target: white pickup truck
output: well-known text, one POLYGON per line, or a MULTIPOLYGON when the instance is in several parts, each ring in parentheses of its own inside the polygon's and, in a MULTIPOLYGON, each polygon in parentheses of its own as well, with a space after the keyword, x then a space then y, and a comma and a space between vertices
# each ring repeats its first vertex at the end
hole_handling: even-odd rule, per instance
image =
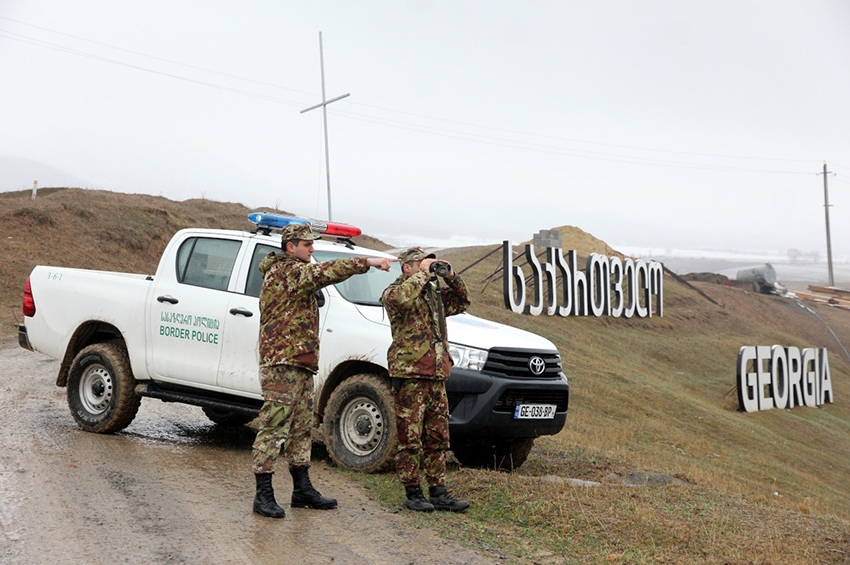
MULTIPOLYGON (((25 321, 19 328, 19 345, 62 360, 56 385, 67 388, 67 399, 73 417, 83 430, 101 433, 117 432, 132 423, 143 396, 200 406, 212 421, 221 425, 243 425, 255 418, 262 403, 258 372, 259 293, 261 286, 260 259, 280 249, 280 235, 271 233, 272 226, 298 219, 259 213, 248 216, 260 226, 255 232, 187 228, 176 233, 165 249, 154 276, 43 266, 36 266, 26 282, 23 306, 25 321)), ((541 336, 465 314, 448 318, 448 332, 454 365, 447 387, 450 404, 452 449, 458 460, 465 465, 509 469, 525 462, 536 437, 558 433, 565 424, 570 390, 555 346, 541 336)), ((341 466, 370 473, 390 466, 397 440, 386 354, 391 338, 389 323, 379 299, 383 289, 399 275, 398 265, 389 273, 374 269, 322 290, 319 302, 321 346, 315 401, 316 439, 324 442, 332 459, 341 466)), ((361 232, 344 224, 313 224, 325 234, 315 245, 314 261, 350 256, 389 256, 384 253, 355 246, 347 239, 361 232)))

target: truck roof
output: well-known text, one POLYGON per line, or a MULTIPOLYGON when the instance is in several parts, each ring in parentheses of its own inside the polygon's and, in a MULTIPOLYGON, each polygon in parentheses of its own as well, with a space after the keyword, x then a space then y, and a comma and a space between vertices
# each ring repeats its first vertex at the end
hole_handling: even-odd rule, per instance
MULTIPOLYGON (((314 241, 315 250, 330 251, 341 253, 349 253, 355 256, 364 256, 396 258, 396 256, 388 253, 356 245, 348 238, 324 235, 319 239, 314 241)), ((186 228, 177 233, 209 234, 228 235, 236 237, 257 239, 280 247, 281 235, 277 233, 266 234, 246 231, 205 228, 186 228)))

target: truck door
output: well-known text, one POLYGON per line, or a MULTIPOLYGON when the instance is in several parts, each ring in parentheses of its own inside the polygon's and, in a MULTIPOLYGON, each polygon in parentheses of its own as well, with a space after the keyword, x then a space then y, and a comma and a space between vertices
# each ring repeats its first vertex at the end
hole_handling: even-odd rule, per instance
MULTIPOLYGON (((258 342, 260 318, 259 296, 263 280, 257 265, 270 253, 280 251, 279 246, 256 242, 252 251, 250 242, 244 261, 250 261, 246 269, 240 268, 240 274, 236 284, 236 292, 231 293, 223 337, 223 343, 217 385, 222 388, 238 394, 247 392, 261 395, 259 380, 259 346, 258 342)), ((328 291, 321 291, 323 295, 319 302, 320 328, 324 326, 328 307, 325 299, 328 291)))
POLYGON ((194 385, 203 384, 215 386, 223 341, 223 335, 230 298, 228 290, 242 242, 238 239, 210 236, 187 237, 179 246, 174 269, 164 269, 155 282, 149 312, 149 326, 153 373, 160 379, 172 382, 184 382, 194 385))
POLYGON ((258 344, 260 317, 259 298, 263 277, 258 268, 260 261, 270 253, 279 251, 280 247, 257 242, 251 249, 251 242, 243 261, 249 261, 247 268, 240 268, 240 275, 236 285, 236 292, 231 294, 227 311, 222 350, 217 383, 219 387, 238 393, 247 393, 261 394, 259 379, 259 351, 258 344))

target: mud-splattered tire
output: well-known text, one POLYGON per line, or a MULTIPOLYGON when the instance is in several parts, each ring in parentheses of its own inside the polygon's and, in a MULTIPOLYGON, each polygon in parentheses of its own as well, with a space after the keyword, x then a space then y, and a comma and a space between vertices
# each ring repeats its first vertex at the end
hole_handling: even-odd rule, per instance
POLYGON ((506 471, 511 471, 520 467, 527 459, 533 446, 534 438, 524 438, 501 442, 492 445, 470 444, 460 443, 456 448, 453 441, 452 450, 458 461, 464 466, 506 471))
POLYGON ((331 395, 324 414, 324 432, 327 450, 331 458, 337 465, 354 470, 370 473, 386 470, 393 466, 398 441, 392 390, 386 379, 370 374, 360 374, 347 379, 335 389, 331 395))
POLYGON ((142 399, 135 392, 135 380, 131 371, 127 354, 122 344, 118 342, 92 344, 81 350, 72 362, 67 383, 67 400, 72 415, 79 426, 84 430, 97 433, 112 433, 125 428, 133 421, 142 399))
POLYGON ((203 407, 202 409, 205 415, 214 423, 225 427, 234 427, 247 424, 252 421, 255 417, 250 415, 225 409, 209 407, 203 407))

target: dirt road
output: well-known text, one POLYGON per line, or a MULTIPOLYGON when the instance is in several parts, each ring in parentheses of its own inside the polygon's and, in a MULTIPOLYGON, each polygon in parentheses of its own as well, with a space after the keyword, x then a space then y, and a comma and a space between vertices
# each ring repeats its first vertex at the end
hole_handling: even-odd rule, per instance
MULTIPOLYGON (((54 386, 58 363, 48 357, 20 349, 14 341, 0 343, 0 564, 224 564, 323 563, 347 564, 492 563, 483 557, 439 538, 432 530, 414 528, 405 514, 370 501, 364 490, 318 460, 310 472, 320 491, 339 499, 340 509, 329 511, 289 509, 283 520, 264 519, 252 513, 253 479, 250 473, 250 446, 254 436, 249 428, 223 429, 211 424, 198 408, 145 399, 134 423, 119 435, 99 435, 80 431, 71 418, 65 400, 65 389, 54 386)), ((287 472, 274 475, 278 501, 288 501, 291 486, 287 472)))

